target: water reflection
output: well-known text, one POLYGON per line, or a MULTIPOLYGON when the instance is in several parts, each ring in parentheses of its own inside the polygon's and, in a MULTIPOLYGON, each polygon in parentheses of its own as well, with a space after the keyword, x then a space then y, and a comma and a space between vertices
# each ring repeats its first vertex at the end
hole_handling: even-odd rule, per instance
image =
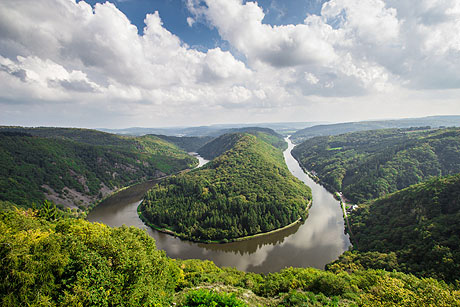
MULTIPOLYGON (((229 266, 238 268, 240 270, 265 273, 276 271, 288 266, 324 268, 325 264, 334 260, 351 245, 348 236, 344 234, 344 223, 339 202, 321 186, 317 184, 306 175, 292 156, 291 151, 294 146, 288 139, 289 148, 283 153, 291 173, 312 188, 313 198, 313 204, 309 212, 309 216, 305 223, 296 226, 267 236, 260 237, 245 241, 225 244, 202 244, 183 241, 175 237, 158 232, 146 227, 138 217, 137 208, 145 192, 154 185, 155 181, 148 182, 123 191, 102 203, 89 214, 88 220, 102 222, 113 227, 122 225, 135 226, 146 230, 150 236, 154 237, 158 248, 166 251, 167 255, 173 258, 190 259, 194 258, 211 260, 220 266, 229 266)), ((207 162, 203 159, 199 166, 207 162)))

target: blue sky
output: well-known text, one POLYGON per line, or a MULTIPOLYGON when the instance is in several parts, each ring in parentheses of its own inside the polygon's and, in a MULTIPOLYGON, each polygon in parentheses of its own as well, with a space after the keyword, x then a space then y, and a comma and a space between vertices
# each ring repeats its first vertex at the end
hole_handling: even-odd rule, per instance
POLYGON ((135 126, 151 127, 265 122, 318 121, 338 122, 373 119, 412 117, 460 113, 460 2, 456 0, 283 0, 262 0, 251 2, 240 0, 114 0, 110 1, 44 0, 1 0, 0 5, 0 125, 101 127, 116 128, 135 126))
MULTIPOLYGON (((187 17, 194 17, 187 8, 186 0, 115 0, 113 2, 119 10, 123 12, 138 29, 141 35, 145 26, 144 21, 146 14, 152 13, 158 11, 166 29, 177 35, 184 42, 191 46, 204 50, 219 47, 228 51, 229 46, 219 35, 217 30, 211 25, 201 22, 197 22, 191 28, 187 22, 187 17)), ((326 0, 264 0, 258 1, 258 5, 262 7, 265 13, 264 23, 275 25, 297 24, 302 22, 308 14, 320 14, 322 5, 326 0)), ((107 0, 89 0, 85 2, 93 5, 96 3, 105 3, 107 0)))
MULTIPOLYGON (((126 0, 124 1, 114 1, 115 5, 128 17, 133 24, 137 26, 139 33, 142 34, 145 26, 144 21, 146 14, 152 13, 158 11, 166 29, 180 37, 183 41, 189 45, 204 49, 213 48, 216 46, 225 46, 224 42, 220 38, 216 29, 212 29, 206 25, 201 23, 197 23, 192 27, 188 26, 187 19, 191 15, 186 6, 185 2, 181 0, 126 0)), ((107 1, 92 1, 86 1, 92 5, 96 3, 104 3, 107 1)))

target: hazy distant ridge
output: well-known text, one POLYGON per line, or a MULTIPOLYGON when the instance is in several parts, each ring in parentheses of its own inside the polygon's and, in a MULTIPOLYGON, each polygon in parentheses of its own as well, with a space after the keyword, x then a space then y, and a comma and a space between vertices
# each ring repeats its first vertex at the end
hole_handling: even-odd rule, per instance
POLYGON ((454 115, 456 116, 433 116, 418 118, 397 119, 393 120, 367 121, 352 122, 332 124, 318 125, 299 130, 292 135, 291 140, 295 143, 300 143, 305 140, 316 136, 335 135, 351 132, 390 128, 404 128, 428 126, 435 128, 438 127, 460 127, 460 116, 454 115))

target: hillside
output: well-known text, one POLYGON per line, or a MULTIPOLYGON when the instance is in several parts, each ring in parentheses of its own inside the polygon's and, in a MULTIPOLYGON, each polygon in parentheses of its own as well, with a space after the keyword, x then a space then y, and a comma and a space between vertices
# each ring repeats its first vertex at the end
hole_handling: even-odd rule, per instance
POLYGON ((412 118, 393 120, 369 121, 353 122, 332 124, 318 125, 299 130, 292 134, 291 139, 294 143, 298 144, 312 137, 320 136, 337 135, 352 132, 392 128, 406 128, 428 126, 435 128, 442 127, 460 127, 460 116, 428 116, 430 117, 418 118, 412 118))
POLYGON ((386 129, 349 133, 336 136, 317 137, 310 139, 295 147, 292 153, 305 169, 315 172, 321 181, 332 190, 342 191, 346 197, 354 203, 358 203, 377 198, 423 181, 431 177, 450 175, 460 172, 460 129, 456 128, 446 129, 429 130, 419 129, 386 129))
POLYGON ((362 252, 376 251, 384 253, 394 252, 400 269, 406 272, 424 276, 434 277, 452 282, 460 279, 460 174, 452 176, 432 179, 362 205, 351 213, 350 218, 351 227, 354 235, 352 239, 356 250, 362 252))
POLYGON ((245 133, 251 134, 279 149, 283 150, 287 148, 287 144, 284 140, 282 136, 272 130, 267 128, 251 127, 242 128, 222 130, 228 132, 213 140, 209 142, 202 147, 197 151, 200 155, 206 159, 211 160, 225 152, 233 147, 239 138, 238 134, 245 133))
POLYGON ((212 241, 228 240, 273 230, 290 224, 301 218, 305 219, 311 195, 309 188, 292 176, 284 162, 282 151, 251 134, 226 134, 212 142, 230 144, 225 152, 203 167, 190 172, 165 179, 148 192, 140 208, 143 217, 149 224, 172 231, 180 237, 199 241, 214 240, 212 241))
POLYGON ((390 306, 460 306, 460 293, 444 283, 433 279, 421 279, 401 273, 370 270, 361 270, 353 273, 341 272, 334 273, 310 268, 288 268, 276 273, 265 275, 241 272, 230 268, 219 268, 209 261, 191 260, 173 260, 155 248, 155 241, 144 232, 133 227, 110 228, 104 225, 66 217, 54 219, 40 211, 29 211, 16 210, 0 212, 0 241, 2 260, 0 271, 0 304, 6 306, 173 306, 390 306))
POLYGON ((152 135, 154 136, 164 140, 170 143, 174 144, 180 148, 188 152, 196 152, 202 147, 206 144, 214 139, 215 138, 210 136, 198 137, 185 137, 187 136, 179 137, 175 136, 157 135, 152 135))
POLYGON ((138 181, 150 179, 173 173, 192 166, 196 164, 196 159, 190 156, 170 143, 152 136, 147 136, 135 138, 121 137, 87 129, 56 129, 52 128, 24 129, 15 128, 8 131, 0 131, 0 200, 9 200, 26 207, 47 199, 66 206, 83 208, 113 191, 138 181))

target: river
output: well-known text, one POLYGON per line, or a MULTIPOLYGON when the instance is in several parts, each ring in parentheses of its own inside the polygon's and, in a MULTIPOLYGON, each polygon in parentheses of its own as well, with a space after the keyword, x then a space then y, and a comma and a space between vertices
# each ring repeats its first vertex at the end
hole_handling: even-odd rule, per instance
MULTIPOLYGON (((283 231, 245 241, 222 244, 206 244, 183 241, 177 238, 154 230, 144 225, 138 216, 137 209, 145 192, 154 185, 155 181, 147 182, 127 189, 109 198, 92 210, 88 216, 88 220, 94 222, 101 222, 113 227, 117 227, 122 225, 133 226, 143 229, 156 240, 157 248, 165 250, 168 256, 173 258, 190 259, 194 258, 210 260, 220 266, 226 266, 235 267, 240 270, 261 273, 275 272, 286 267, 313 267, 322 269, 328 263, 338 258, 350 245, 349 237, 344 232, 344 222, 340 203, 329 192, 309 178, 302 170, 297 161, 291 156, 291 151, 294 146, 287 138, 288 148, 284 153, 286 163, 292 174, 311 187, 313 196, 313 203, 306 221, 283 231)), ((208 162, 200 157, 200 166, 208 162)))

